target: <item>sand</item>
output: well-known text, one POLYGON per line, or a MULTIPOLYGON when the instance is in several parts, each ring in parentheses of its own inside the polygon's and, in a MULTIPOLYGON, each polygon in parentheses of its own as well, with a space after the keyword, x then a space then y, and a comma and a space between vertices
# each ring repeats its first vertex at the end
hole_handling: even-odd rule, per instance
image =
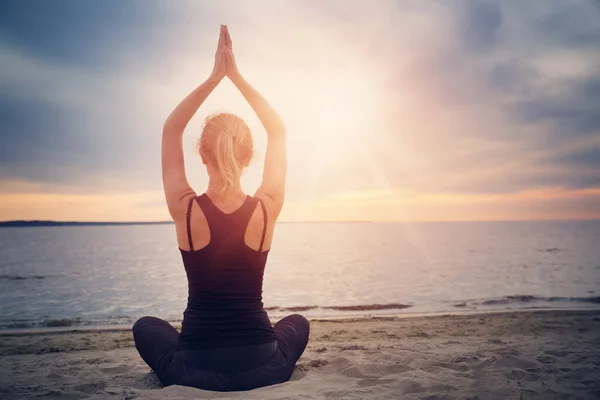
POLYGON ((523 392, 523 399, 600 399, 600 311, 555 311, 507 312, 494 314, 415 317, 366 318, 342 320, 312 320, 309 345, 289 382, 246 392, 219 393, 178 386, 162 388, 154 375, 141 359, 134 348, 130 331, 99 331, 0 335, 0 399, 165 399, 393 399, 519 399, 523 392))

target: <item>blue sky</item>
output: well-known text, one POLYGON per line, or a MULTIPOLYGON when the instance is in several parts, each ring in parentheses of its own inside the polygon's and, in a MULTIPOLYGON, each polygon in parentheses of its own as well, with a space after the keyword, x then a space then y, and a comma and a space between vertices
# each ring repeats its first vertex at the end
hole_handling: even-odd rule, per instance
MULTIPOLYGON (((481 219, 600 218, 600 5, 595 1, 322 1, 60 1, 4 0, 0 6, 0 196, 4 206, 0 219, 158 220, 168 218, 161 191, 159 156, 161 125, 177 102, 209 75, 220 23, 229 24, 241 73, 279 109, 288 126, 289 148, 288 197, 283 219, 481 219)), ((230 84, 225 83, 211 97, 187 132, 184 140, 190 180, 199 193, 208 182, 194 149, 202 116, 224 108, 244 116, 255 134, 258 154, 244 184, 250 192, 259 184, 265 136, 255 116, 230 84)))

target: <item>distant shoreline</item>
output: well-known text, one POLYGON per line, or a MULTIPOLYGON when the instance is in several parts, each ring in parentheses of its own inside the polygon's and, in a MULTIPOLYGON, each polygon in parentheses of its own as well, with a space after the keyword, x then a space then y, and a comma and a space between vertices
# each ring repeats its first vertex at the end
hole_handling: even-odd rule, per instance
MULTIPOLYGON (((99 221, 63 221, 41 220, 13 220, 9 221, 0 221, 0 228, 9 227, 45 227, 68 226, 115 226, 138 225, 160 225, 173 224, 173 221, 125 221, 121 222, 99 221)), ((426 220, 420 221, 379 221, 359 220, 337 221, 278 221, 278 224, 318 224, 341 223, 403 223, 407 224, 446 223, 526 223, 549 222, 577 222, 600 221, 600 219, 550 219, 546 220, 482 220, 430 221, 426 220)))
POLYGON ((64 226, 111 226, 134 225, 151 225, 174 224, 170 221, 133 222, 91 222, 69 221, 41 221, 35 220, 33 221, 4 221, 0 222, 0 227, 41 227, 64 226))
MULTIPOLYGON (((0 228, 7 227, 44 227, 67 226, 113 226, 136 225, 156 225, 173 224, 173 221, 150 221, 146 222, 142 221, 108 222, 65 221, 47 221, 35 220, 31 221, 19 220, 13 221, 0 221, 0 228)), ((279 223, 356 223, 372 223, 375 221, 279 221, 279 223)))

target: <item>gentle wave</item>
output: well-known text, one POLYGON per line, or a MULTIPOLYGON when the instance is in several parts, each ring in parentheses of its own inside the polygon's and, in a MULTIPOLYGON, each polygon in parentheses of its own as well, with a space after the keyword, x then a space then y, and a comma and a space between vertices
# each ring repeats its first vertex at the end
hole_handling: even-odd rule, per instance
POLYGON ((345 306, 337 306, 323 307, 323 308, 332 310, 341 311, 369 311, 382 310, 403 309, 408 308, 413 305, 408 305, 396 303, 392 304, 375 304, 367 305, 345 306))
POLYGON ((75 325, 79 325, 81 323, 81 319, 79 318, 70 319, 66 318, 67 319, 56 319, 45 321, 44 321, 43 325, 47 327, 66 327, 75 325))
MULTIPOLYGON (((483 299, 475 299, 453 302, 445 306, 440 305, 438 310, 433 309, 429 312, 447 312, 454 308, 463 308, 472 311, 479 311, 503 309, 551 307, 558 305, 570 305, 577 309, 577 304, 600 305, 600 296, 580 297, 547 297, 531 295, 509 295, 500 297, 483 299)), ((331 306, 273 306, 265 307, 266 311, 270 312, 272 317, 277 318, 288 312, 309 312, 306 317, 323 317, 329 315, 334 310, 338 316, 345 316, 370 315, 374 312, 401 310, 409 308, 419 308, 414 304, 391 303, 389 304, 347 305, 331 306)), ((50 319, 34 321, 19 319, 0 319, 0 330, 19 329, 52 328, 110 325, 132 325, 139 316, 130 316, 120 315, 118 316, 106 316, 92 319, 88 319, 79 317, 50 319)), ((177 317, 164 318, 171 323, 180 323, 181 319, 177 317)))
POLYGON ((4 330, 7 329, 19 329, 42 328, 65 327, 77 326, 82 325, 95 325, 94 321, 83 321, 79 318, 65 318, 63 319, 53 319, 41 321, 25 321, 21 320, 17 321, 14 320, 10 321, 0 321, 0 329, 4 330))
MULTIPOLYGON (((111 325, 124 325, 133 324, 137 318, 133 316, 108 316, 104 317, 92 319, 87 319, 80 317, 38 320, 8 319, 0 319, 0 330, 13 329, 49 328, 58 328, 73 327, 88 326, 111 325)), ((168 318, 167 320, 173 323, 181 322, 181 319, 173 318, 174 319, 168 318)))
POLYGON ((360 305, 338 306, 308 306, 286 307, 277 307, 279 306, 267 307, 264 309, 267 311, 280 311, 299 312, 317 309, 333 310, 338 311, 372 311, 383 310, 402 309, 407 308, 412 306, 408 305, 396 303, 390 304, 376 304, 360 305))
POLYGON ((454 307, 483 306, 492 306, 516 304, 522 304, 543 302, 556 303, 581 303, 600 304, 600 296, 580 297, 549 297, 529 295, 509 295, 511 296, 506 296, 488 299, 472 300, 468 300, 454 305, 454 307))
POLYGON ((552 247, 550 248, 539 249, 536 251, 541 252, 545 252, 552 253, 559 252, 562 250, 556 247, 552 247))
MULTIPOLYGON (((131 316, 107 316, 95 319, 83 319, 79 317, 71 318, 65 318, 49 319, 41 321, 11 320, 0 320, 0 329, 17 329, 40 328, 70 327, 79 326, 108 325, 115 325, 132 324, 138 318, 131 316)), ((392 304, 379 304, 361 305, 339 306, 289 306, 285 307, 281 306, 264 307, 266 311, 279 313, 296 312, 302 312, 318 310, 331 310, 341 312, 362 312, 388 310, 400 310, 412 306, 403 304, 394 303, 392 304)), ((174 323, 182 322, 180 318, 166 318, 169 322, 174 323)), ((319 311, 314 315, 319 315, 319 311)))
POLYGON ((27 280, 38 279, 36 280, 47 279, 51 277, 52 276, 36 275, 25 276, 19 275, 0 275, 0 279, 17 281, 18 280, 27 280))

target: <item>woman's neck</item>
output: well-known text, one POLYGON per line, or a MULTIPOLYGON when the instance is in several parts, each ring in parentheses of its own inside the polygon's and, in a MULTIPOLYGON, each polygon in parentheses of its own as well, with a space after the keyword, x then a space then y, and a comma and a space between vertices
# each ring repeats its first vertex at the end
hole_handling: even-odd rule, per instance
POLYGON ((213 197, 227 204, 233 203, 237 200, 243 199, 247 196, 243 191, 239 185, 237 190, 229 196, 228 200, 222 200, 221 195, 223 190, 223 186, 222 182, 216 182, 210 179, 208 186, 206 190, 207 195, 212 198, 213 197))

